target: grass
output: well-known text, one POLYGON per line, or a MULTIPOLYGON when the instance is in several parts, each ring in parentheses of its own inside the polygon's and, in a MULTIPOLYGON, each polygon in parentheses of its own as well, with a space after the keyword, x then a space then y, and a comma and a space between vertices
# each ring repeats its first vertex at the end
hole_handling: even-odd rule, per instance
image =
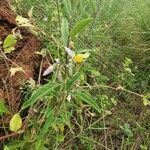
MULTIPOLYGON (((136 149, 148 150, 149 146, 149 114, 150 116, 149 106, 144 106, 143 99, 147 96, 148 100, 149 87, 148 84, 150 80, 149 70, 150 18, 149 14, 150 10, 150 0, 92 0, 54 0, 21 0, 19 1, 14 1, 12 5, 16 12, 22 16, 26 17, 30 8, 34 6, 32 20, 40 30, 39 37, 42 41, 43 47, 54 59, 59 58, 61 63, 49 80, 47 85, 37 86, 31 97, 27 96, 27 101, 23 103, 21 114, 24 114, 28 108, 29 112, 27 119, 27 128, 22 136, 17 139, 10 138, 8 142, 2 144, 8 146, 10 150, 23 149, 37 150, 56 149, 86 149, 84 150, 101 149, 111 150, 118 149, 123 150, 127 149, 138 150, 136 149), (81 64, 77 64, 68 70, 65 66, 68 62, 68 57, 65 53, 64 46, 69 40, 68 32, 70 33, 77 23, 86 18, 91 18, 91 20, 77 36, 72 37, 72 40, 75 44, 75 53, 89 52, 90 56, 86 61, 81 64), (62 74, 62 80, 58 82, 56 75, 61 72, 62 74), (64 22, 62 24, 62 18, 65 18, 64 22)), ((76 31, 79 32, 80 25, 76 31)), ((29 89, 29 85, 25 88, 29 89)))

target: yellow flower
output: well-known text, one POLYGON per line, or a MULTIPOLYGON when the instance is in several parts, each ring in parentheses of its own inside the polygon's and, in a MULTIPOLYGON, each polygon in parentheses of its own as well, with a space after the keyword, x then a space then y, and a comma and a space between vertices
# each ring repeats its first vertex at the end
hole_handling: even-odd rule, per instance
POLYGON ((73 57, 73 60, 77 63, 82 63, 85 59, 89 57, 90 54, 88 53, 84 53, 86 54, 78 54, 73 57))
POLYGON ((82 54, 77 54, 79 55, 75 55, 73 58, 74 61, 78 63, 82 63, 84 61, 84 57, 83 59, 82 54))

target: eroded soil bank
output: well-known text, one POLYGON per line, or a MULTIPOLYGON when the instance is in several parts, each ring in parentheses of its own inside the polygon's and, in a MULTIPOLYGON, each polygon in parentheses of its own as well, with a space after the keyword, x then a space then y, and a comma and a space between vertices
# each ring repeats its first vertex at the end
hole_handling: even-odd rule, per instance
MULTIPOLYGON (((1 58, 0 61, 0 99, 1 99, 5 100, 9 108, 8 108, 12 114, 19 111, 20 105, 22 103, 23 95, 21 89, 20 89, 23 83, 24 82, 30 78, 34 78, 37 73, 38 68, 39 69, 41 58, 34 53, 40 49, 40 42, 38 38, 33 35, 26 29, 17 27, 15 20, 16 16, 14 12, 9 9, 9 6, 7 2, 3 1, 0 0, 0 41, 3 42, 8 35, 12 33, 13 28, 18 28, 23 38, 19 40, 17 40, 17 44, 15 46, 15 50, 8 55, 7 56, 6 54, 7 58, 1 58), (10 76, 10 68, 15 67, 13 68, 18 67, 18 66, 23 68, 23 72, 16 72, 14 76, 10 76)), ((1 54, 3 51, 2 44, 1 43, 0 48, 1 54)))

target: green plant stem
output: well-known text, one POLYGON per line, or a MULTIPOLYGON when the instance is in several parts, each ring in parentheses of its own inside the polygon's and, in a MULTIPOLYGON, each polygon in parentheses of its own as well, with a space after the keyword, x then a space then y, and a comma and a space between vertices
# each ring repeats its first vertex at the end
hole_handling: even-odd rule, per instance
POLYGON ((96 20, 97 15, 99 11, 100 3, 101 5, 101 0, 99 0, 99 2, 97 6, 97 8, 93 15, 93 19, 90 29, 88 36, 88 39, 90 37, 92 29, 93 29, 94 24, 96 20))
POLYGON ((57 7, 58 19, 60 31, 61 34, 61 25, 60 12, 59 4, 59 0, 57 0, 56 3, 57 7))

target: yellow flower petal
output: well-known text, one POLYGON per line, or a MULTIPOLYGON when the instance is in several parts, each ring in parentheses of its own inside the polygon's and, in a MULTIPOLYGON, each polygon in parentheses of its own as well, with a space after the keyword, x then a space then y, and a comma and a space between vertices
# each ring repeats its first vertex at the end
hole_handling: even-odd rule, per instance
POLYGON ((74 61, 78 63, 82 63, 84 60, 83 56, 81 55, 83 54, 77 54, 79 55, 75 55, 73 58, 74 61))
POLYGON ((90 54, 88 53, 84 53, 86 54, 78 54, 73 57, 73 60, 77 63, 81 63, 86 59, 88 58, 90 54))

